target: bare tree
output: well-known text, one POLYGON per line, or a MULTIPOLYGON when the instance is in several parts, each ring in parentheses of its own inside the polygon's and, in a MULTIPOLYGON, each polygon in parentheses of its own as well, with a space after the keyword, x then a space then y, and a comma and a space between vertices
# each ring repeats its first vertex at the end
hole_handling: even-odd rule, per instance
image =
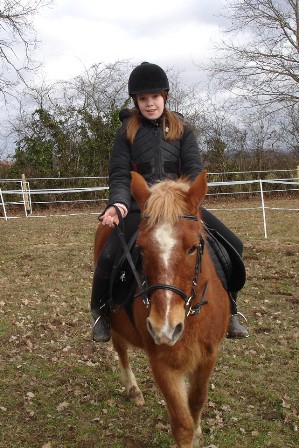
POLYGON ((292 153, 294 156, 294 162, 296 161, 298 166, 299 154, 299 119, 298 121, 299 114, 299 104, 295 104, 289 108, 286 115, 286 119, 283 122, 279 130, 280 134, 280 138, 283 143, 285 148, 290 148, 292 153))
POLYGON ((37 44, 37 39, 33 24, 33 20, 36 15, 42 8, 51 4, 53 0, 2 0, 0 3, 0 92, 5 100, 7 92, 12 94, 12 89, 20 80, 25 82, 25 74, 36 69, 40 65, 33 59, 33 53, 37 44))
POLYGON ((173 67, 166 70, 170 83, 170 95, 168 99, 168 107, 172 110, 181 113, 185 116, 189 116, 197 111, 200 99, 198 93, 199 88, 199 84, 197 83, 189 85, 183 82, 182 77, 183 71, 175 69, 173 67))
POLYGON ((243 97, 257 104, 277 109, 289 106, 299 101, 299 0, 228 0, 225 17, 231 23, 225 30, 227 37, 221 43, 216 45, 217 49, 217 57, 213 59, 209 69, 219 83, 220 87, 243 97))
POLYGON ((72 92, 73 101, 77 101, 81 106, 99 116, 103 116, 103 113, 110 111, 124 105, 128 100, 127 85, 128 73, 132 70, 132 66, 127 60, 123 60, 108 64, 99 62, 86 69, 83 74, 78 76, 71 81, 67 83, 67 97, 72 92))

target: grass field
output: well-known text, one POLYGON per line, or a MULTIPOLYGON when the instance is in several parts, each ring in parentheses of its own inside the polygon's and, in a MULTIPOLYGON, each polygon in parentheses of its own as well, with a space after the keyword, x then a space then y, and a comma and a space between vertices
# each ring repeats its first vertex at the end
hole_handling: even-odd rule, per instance
MULTIPOLYGON (((137 379, 146 399, 145 408, 138 409, 128 402, 118 380, 117 358, 109 344, 97 345, 90 341, 89 300, 93 270, 92 259, 94 233, 97 223, 96 216, 58 217, 0 220, 0 448, 167 448, 175 446, 168 423, 164 401, 154 383, 144 355, 139 351, 132 352, 132 362, 137 379)), ((222 346, 217 367, 212 377, 208 403, 203 420, 204 446, 212 448, 297 448, 299 444, 298 422, 299 392, 298 314, 299 302, 299 214, 295 211, 271 211, 267 212, 268 240, 264 240, 261 211, 217 211, 217 215, 239 234, 245 245, 245 258, 248 280, 239 300, 239 309, 247 316, 251 338, 237 341, 225 340, 222 346)), ((298 201, 293 200, 293 207, 298 209, 298 201)))

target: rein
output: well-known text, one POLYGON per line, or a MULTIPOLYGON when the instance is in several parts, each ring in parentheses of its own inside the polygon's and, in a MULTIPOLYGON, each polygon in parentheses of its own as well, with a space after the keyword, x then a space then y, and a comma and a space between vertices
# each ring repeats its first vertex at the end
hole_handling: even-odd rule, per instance
POLYGON ((141 292, 137 295, 142 295, 143 297, 143 301, 146 307, 148 307, 150 303, 147 295, 146 292, 143 287, 143 283, 141 282, 139 274, 136 268, 129 249, 124 237, 124 229, 123 218, 120 211, 118 207, 114 205, 110 205, 115 208, 119 220, 119 224, 115 226, 122 246, 126 257, 136 281, 139 288, 141 292))
MULTIPOLYGON (((197 248, 197 252, 195 268, 192 284, 192 290, 190 296, 187 296, 183 290, 175 286, 162 283, 148 286, 147 279, 145 279, 142 283, 139 275, 132 258, 131 254, 124 237, 124 228, 122 216, 117 206, 113 205, 118 215, 119 223, 116 227, 119 238, 128 262, 129 263, 136 281, 140 292, 134 296, 135 298, 141 296, 146 307, 149 307, 150 303, 149 297, 152 292, 158 289, 169 290, 178 294, 184 301, 187 309, 186 316, 197 314, 200 312, 202 306, 208 303, 205 299, 208 283, 205 284, 200 301, 192 308, 191 302, 195 299, 197 292, 197 285, 199 274, 201 271, 202 259, 204 248, 204 240, 201 234, 199 234, 199 241, 200 243, 197 248)), ((179 215, 179 218, 196 221, 198 221, 198 217, 195 215, 179 215)))

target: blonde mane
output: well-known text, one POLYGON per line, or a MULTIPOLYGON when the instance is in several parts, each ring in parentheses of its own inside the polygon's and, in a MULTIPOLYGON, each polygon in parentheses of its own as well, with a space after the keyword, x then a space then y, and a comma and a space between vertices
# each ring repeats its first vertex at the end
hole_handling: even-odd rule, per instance
POLYGON ((172 224, 177 220, 179 215, 187 214, 187 208, 186 193, 188 192, 190 185, 187 179, 182 178, 176 181, 172 180, 168 180, 155 184, 150 188, 151 194, 147 202, 144 210, 144 214, 147 218, 147 226, 150 228, 162 222, 167 222, 172 224))

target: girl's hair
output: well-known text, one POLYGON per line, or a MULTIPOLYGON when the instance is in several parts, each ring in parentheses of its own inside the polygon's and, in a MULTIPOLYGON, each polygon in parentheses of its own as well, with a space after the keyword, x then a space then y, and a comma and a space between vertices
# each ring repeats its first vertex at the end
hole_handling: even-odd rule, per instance
MULTIPOLYGON (((176 114, 165 107, 162 117, 162 127, 166 141, 179 139, 182 137, 184 130, 184 123, 182 119, 176 114)), ((131 111, 131 116, 127 126, 127 137, 131 145, 133 144, 138 130, 141 122, 142 115, 137 107, 131 111)), ((165 103, 167 98, 167 92, 165 91, 158 92, 163 96, 165 103)), ((135 95, 133 98, 135 105, 137 105, 137 101, 135 95)))

